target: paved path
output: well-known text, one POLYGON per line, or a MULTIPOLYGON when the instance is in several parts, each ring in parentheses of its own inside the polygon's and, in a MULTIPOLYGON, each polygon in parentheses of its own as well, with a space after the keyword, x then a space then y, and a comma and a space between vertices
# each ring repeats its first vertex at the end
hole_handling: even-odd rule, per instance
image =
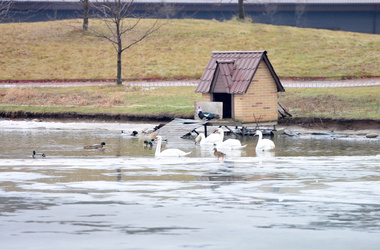
MULTIPOLYGON (((375 86, 380 86, 380 78, 370 78, 368 79, 342 80, 313 81, 305 81, 283 80, 281 82, 285 88, 321 88, 334 87, 332 88, 341 87, 352 87, 375 86)), ((114 82, 32 82, 26 83, 0 83, 0 87, 29 87, 33 86, 38 87, 55 87, 78 86, 108 85, 116 84, 114 82)), ((198 80, 181 80, 179 81, 143 81, 127 82, 123 82, 123 85, 140 86, 198 86, 198 80)))

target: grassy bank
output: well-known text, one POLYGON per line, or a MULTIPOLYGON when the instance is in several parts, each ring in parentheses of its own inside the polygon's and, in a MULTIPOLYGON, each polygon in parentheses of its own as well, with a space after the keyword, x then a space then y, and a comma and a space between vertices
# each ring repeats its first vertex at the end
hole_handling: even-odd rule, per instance
MULTIPOLYGON (((186 77, 198 79, 202 74, 208 62, 212 51, 239 51, 266 50, 277 74, 281 77, 325 77, 375 75, 380 75, 380 36, 368 34, 278 26, 230 21, 223 22, 203 20, 169 20, 165 26, 148 38, 123 54, 123 78, 168 77, 186 77)), ((116 78, 116 54, 112 45, 107 41, 87 36, 81 31, 82 20, 66 20, 61 21, 34 23, 22 23, 0 24, 0 79, 87 79, 116 78)), ((96 26, 101 24, 90 19, 90 26, 96 26)), ((149 23, 153 20, 144 20, 149 23)))
MULTIPOLYGON (((137 114, 144 115, 171 115, 177 117, 187 117, 192 116, 194 109, 194 101, 201 101, 201 95, 194 93, 195 87, 139 87, 107 85, 105 86, 41 88, 16 88, 0 89, 0 110, 4 112, 11 111, 45 112, 57 112, 66 113, 70 112, 87 113, 137 114)), ((353 118, 380 119, 380 86, 376 87, 335 88, 301 89, 288 89, 280 95, 279 101, 286 106, 295 117, 353 118)))

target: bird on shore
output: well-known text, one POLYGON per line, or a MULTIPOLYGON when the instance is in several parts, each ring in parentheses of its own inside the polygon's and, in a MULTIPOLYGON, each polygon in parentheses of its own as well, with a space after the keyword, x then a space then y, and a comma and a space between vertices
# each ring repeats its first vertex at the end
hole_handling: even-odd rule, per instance
POLYGON ((36 151, 33 151, 32 158, 44 158, 47 156, 43 153, 36 153, 36 151))
POLYGON ((221 157, 222 159, 223 160, 226 155, 226 154, 220 151, 219 152, 216 148, 212 149, 214 150, 214 156, 218 158, 218 161, 221 157))
POLYGON ((106 144, 105 142, 101 142, 100 144, 89 145, 82 147, 85 149, 102 149, 106 144))
POLYGON ((268 139, 262 139, 262 132, 257 130, 255 134, 259 136, 259 139, 256 146, 256 151, 262 151, 271 150, 275 148, 275 146, 274 142, 268 139))
POLYGON ((198 107, 198 111, 197 113, 199 118, 203 120, 203 119, 208 120, 215 119, 219 119, 220 117, 219 115, 211 113, 205 112, 204 113, 199 105, 198 107))

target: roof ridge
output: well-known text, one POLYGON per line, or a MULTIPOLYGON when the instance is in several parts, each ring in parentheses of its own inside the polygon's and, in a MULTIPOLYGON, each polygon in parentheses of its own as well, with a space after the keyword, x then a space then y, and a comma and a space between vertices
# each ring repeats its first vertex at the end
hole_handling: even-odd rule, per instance
POLYGON ((239 53, 243 54, 252 53, 266 53, 268 52, 264 50, 262 51, 212 51, 212 54, 221 54, 236 53, 234 54, 239 53))

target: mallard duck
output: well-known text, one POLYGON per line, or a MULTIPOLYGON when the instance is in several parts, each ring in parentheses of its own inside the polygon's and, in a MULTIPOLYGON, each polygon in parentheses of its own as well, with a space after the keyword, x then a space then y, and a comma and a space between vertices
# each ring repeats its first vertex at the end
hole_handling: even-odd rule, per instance
POLYGON ((137 131, 134 131, 131 133, 124 132, 122 129, 121 134, 121 135, 126 136, 136 137, 140 135, 139 134, 137 131))
POLYGON ((47 156, 43 153, 36 153, 36 151, 33 151, 32 158, 43 158, 47 156))
POLYGON ((144 148, 150 147, 148 148, 151 149, 152 149, 153 145, 153 142, 152 141, 144 140, 144 148))
POLYGON ((83 148, 86 149, 99 149, 103 148, 103 146, 107 145, 105 144, 107 143, 103 142, 99 144, 97 144, 84 146, 83 148))
POLYGON ((218 152, 216 148, 212 149, 214 150, 214 157, 215 155, 218 159, 219 161, 219 158, 222 158, 222 161, 226 155, 225 153, 219 151, 218 152))

